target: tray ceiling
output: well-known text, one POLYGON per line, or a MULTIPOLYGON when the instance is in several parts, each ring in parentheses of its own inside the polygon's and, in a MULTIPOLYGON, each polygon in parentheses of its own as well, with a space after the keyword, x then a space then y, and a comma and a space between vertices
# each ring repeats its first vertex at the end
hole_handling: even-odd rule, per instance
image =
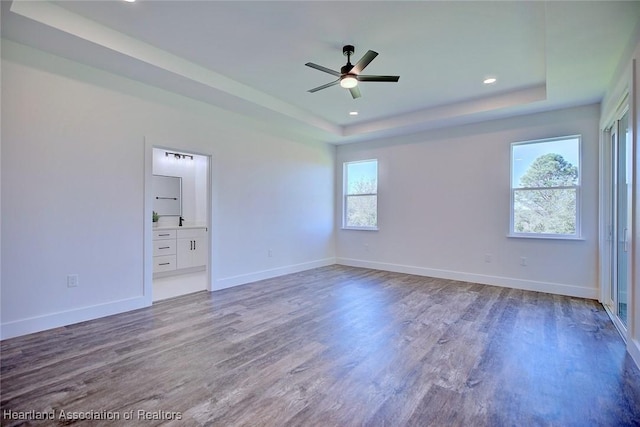
POLYGON ((292 126, 314 137, 336 144, 601 101, 625 50, 637 42, 640 17, 640 2, 534 2, 328 1, 324 2, 222 1, 139 1, 132 3, 121 1, 24 1, 2 2, 2 37, 281 126, 292 126), (341 46, 355 44, 354 61, 370 49, 380 54, 367 69, 366 74, 400 74, 399 83, 360 83, 362 98, 352 99, 348 91, 336 86, 311 94, 307 90, 333 80, 332 76, 304 66, 309 61, 337 70, 346 62, 341 46), (497 82, 488 86, 482 83, 487 76, 496 76, 497 82))

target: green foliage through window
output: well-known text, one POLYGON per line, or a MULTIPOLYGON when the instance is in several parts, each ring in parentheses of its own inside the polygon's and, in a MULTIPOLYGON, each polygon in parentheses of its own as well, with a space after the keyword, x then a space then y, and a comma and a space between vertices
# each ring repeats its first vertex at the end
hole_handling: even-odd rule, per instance
POLYGON ((377 160, 366 160, 368 161, 348 162, 344 163, 344 226, 348 228, 356 228, 373 229, 377 228, 377 160))
POLYGON ((578 236, 579 162, 580 137, 576 136, 517 144, 512 144, 512 234, 528 234, 570 236, 578 236))

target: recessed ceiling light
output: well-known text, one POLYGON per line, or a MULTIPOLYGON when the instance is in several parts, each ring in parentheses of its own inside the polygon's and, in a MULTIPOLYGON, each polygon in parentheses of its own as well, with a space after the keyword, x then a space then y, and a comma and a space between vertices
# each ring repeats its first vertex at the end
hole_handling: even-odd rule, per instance
POLYGON ((494 77, 488 77, 484 79, 483 83, 486 84, 492 84, 496 82, 498 80, 494 77))
POLYGON ((126 2, 131 2, 132 3, 136 1, 137 0, 123 0, 126 2))
POLYGON ((358 112, 356 111, 351 111, 350 110, 349 115, 353 116, 357 116, 358 114, 358 112))

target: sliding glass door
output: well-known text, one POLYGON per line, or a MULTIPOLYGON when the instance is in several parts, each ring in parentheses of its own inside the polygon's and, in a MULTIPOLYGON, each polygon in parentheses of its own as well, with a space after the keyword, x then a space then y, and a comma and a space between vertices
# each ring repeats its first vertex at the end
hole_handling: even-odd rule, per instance
POLYGON ((611 202, 609 234, 611 243, 610 247, 611 273, 610 289, 608 293, 610 300, 605 303, 621 326, 626 330, 627 324, 627 312, 630 265, 631 207, 632 176, 631 159, 631 145, 627 110, 612 124, 610 132, 610 150, 611 166, 610 185, 611 202))

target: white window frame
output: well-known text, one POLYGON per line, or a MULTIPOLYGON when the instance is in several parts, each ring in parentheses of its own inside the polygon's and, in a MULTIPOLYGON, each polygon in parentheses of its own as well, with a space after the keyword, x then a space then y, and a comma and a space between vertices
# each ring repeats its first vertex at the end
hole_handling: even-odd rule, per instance
POLYGON ((583 240, 581 234, 581 212, 582 198, 581 194, 582 168, 582 137, 579 135, 573 135, 517 142, 511 143, 510 152, 510 172, 509 176, 510 184, 510 220, 508 237, 523 238, 546 239, 575 240, 583 240), (514 167, 513 150, 515 146, 530 144, 536 144, 567 140, 570 139, 578 139, 578 176, 576 185, 571 186, 544 187, 540 188, 536 187, 524 188, 514 187, 513 179, 514 167), (529 232, 528 233, 518 232, 514 230, 514 215, 515 191, 540 190, 560 190, 562 189, 575 189, 576 195, 576 207, 575 230, 574 234, 539 233, 529 232))
POLYGON ((378 231, 378 184, 379 172, 378 168, 379 164, 378 159, 375 158, 371 159, 351 161, 343 162, 343 177, 342 220, 342 228, 349 230, 359 230, 378 231), (352 164, 363 163, 367 162, 376 162, 376 192, 374 193, 353 194, 353 195, 348 194, 348 166, 352 164), (348 204, 347 201, 349 197, 362 197, 365 196, 376 196, 376 226, 349 226, 347 223, 347 208, 348 204))

